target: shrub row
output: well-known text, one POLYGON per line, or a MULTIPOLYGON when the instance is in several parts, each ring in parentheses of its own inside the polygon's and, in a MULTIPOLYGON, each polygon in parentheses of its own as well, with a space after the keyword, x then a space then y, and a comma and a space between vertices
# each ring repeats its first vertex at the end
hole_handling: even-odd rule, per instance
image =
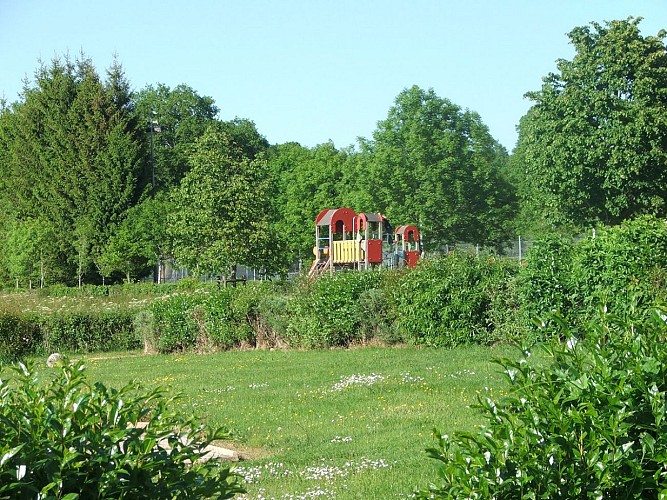
POLYGON ((628 303, 635 302, 642 306, 664 302, 667 297, 665 282, 667 267, 667 224, 662 220, 652 217, 642 217, 617 226, 601 228, 591 235, 575 243, 566 238, 554 235, 535 243, 528 254, 526 264, 520 275, 519 289, 524 319, 526 323, 532 318, 546 319, 555 312, 575 324, 583 324, 596 313, 599 306, 605 306, 610 312, 623 311, 628 303))
MULTIPOLYGON (((667 227, 662 220, 644 217, 616 227, 599 229, 596 235, 575 242, 555 234, 534 243, 522 267, 510 260, 488 256, 478 257, 460 252, 424 261, 414 270, 403 269, 377 272, 350 272, 288 282, 256 282, 234 288, 223 288, 186 279, 175 285, 161 285, 168 294, 155 293, 148 310, 139 312, 89 313, 60 313, 44 317, 5 313, 0 318, 0 353, 13 356, 42 351, 97 351, 139 348, 141 344, 160 352, 221 349, 244 346, 314 348, 345 346, 372 342, 391 343, 399 342, 438 347, 452 347, 469 343, 487 344, 525 339, 544 340, 545 330, 532 325, 535 319, 544 320, 555 312, 580 325, 594 313, 598 304, 604 304, 610 311, 621 310, 631 298, 644 306, 667 298, 665 283, 667 267, 667 227)), ((130 291, 127 286, 108 288, 118 293, 130 291)), ((141 294, 154 284, 141 284, 141 294)))
POLYGON ((338 273, 313 280, 302 280, 282 288, 267 284, 195 294, 175 294, 153 303, 155 346, 162 351, 207 347, 224 348, 242 345, 284 345, 303 348, 342 346, 379 341, 386 343, 398 342, 439 347, 453 347, 468 343, 489 344, 506 341, 543 341, 547 330, 537 327, 555 312, 581 325, 596 313, 598 305, 603 304, 611 311, 622 310, 631 299, 641 306, 657 303, 667 298, 665 283, 667 268, 667 225, 659 219, 642 217, 619 226, 599 229, 596 234, 576 242, 556 234, 535 242, 522 267, 507 259, 458 253, 424 261, 414 270, 338 273))
POLYGON ((155 300, 150 307, 151 316, 145 319, 147 336, 155 349, 164 352, 195 349, 224 348, 243 346, 287 346, 301 348, 323 348, 375 342, 389 343, 402 342, 425 345, 451 347, 467 343, 488 344, 517 337, 520 329, 516 285, 518 267, 515 262, 491 258, 479 259, 466 254, 455 254, 423 263, 415 270, 398 270, 378 272, 349 272, 323 276, 317 279, 303 279, 293 283, 254 283, 243 287, 175 294, 155 300))
POLYGON ((90 312, 66 312, 47 315, 25 314, 13 312, 0 311, 0 358, 15 358, 33 354, 44 354, 52 352, 88 352, 137 349, 142 346, 142 339, 138 334, 134 324, 134 313, 127 311, 105 312, 94 313, 90 312))

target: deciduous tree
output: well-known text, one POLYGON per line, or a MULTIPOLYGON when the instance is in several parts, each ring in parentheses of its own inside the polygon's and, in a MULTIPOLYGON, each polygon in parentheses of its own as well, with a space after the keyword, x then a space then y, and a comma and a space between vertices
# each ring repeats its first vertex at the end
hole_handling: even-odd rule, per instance
POLYGON ((193 273, 224 274, 233 278, 237 264, 260 268, 275 265, 274 258, 275 252, 279 252, 279 245, 273 232, 272 215, 269 210, 271 187, 266 161, 262 158, 251 159, 246 156, 243 150, 222 126, 211 126, 196 143, 190 157, 191 169, 184 177, 174 195, 174 211, 170 214, 168 230, 172 238, 174 256, 178 263, 189 268, 193 273))
POLYGON ((427 242, 437 245, 460 242, 485 243, 498 243, 506 238, 507 221, 512 217, 513 189, 500 175, 500 168, 507 158, 507 153, 499 143, 493 139, 477 113, 463 110, 448 100, 437 96, 432 89, 427 91, 415 86, 399 93, 385 120, 379 122, 372 141, 361 142, 362 153, 365 157, 358 180, 374 208, 364 206, 364 210, 383 211, 394 224, 415 223, 419 225, 427 242))
POLYGON ((600 223, 615 224, 627 218, 646 213, 664 216, 667 212, 667 62, 664 29, 656 36, 642 36, 639 29, 640 18, 623 20, 574 28, 568 35, 577 52, 572 60, 561 59, 557 63, 557 72, 545 76, 541 90, 526 94, 535 103, 521 122, 518 149, 521 175, 525 176, 524 202, 537 208, 544 207, 536 213, 558 224, 571 223, 584 227, 600 223))

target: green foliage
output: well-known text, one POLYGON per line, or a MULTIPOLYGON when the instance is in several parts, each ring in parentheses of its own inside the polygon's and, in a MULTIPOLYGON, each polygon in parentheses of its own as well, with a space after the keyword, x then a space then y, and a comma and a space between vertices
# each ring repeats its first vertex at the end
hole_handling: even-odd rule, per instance
POLYGON ((667 135, 665 126, 667 97, 667 54, 664 29, 656 36, 642 36, 639 29, 640 17, 575 28, 568 35, 576 53, 572 60, 559 59, 557 66, 558 71, 545 76, 541 90, 526 95, 536 103, 520 122, 518 143, 519 169, 525 179, 521 192, 536 220, 542 218, 556 224, 573 224, 583 227, 599 224, 617 224, 621 221, 642 214, 667 215, 667 177, 664 166, 667 159, 667 135))
POLYGON ((504 288, 502 282, 517 271, 492 258, 480 259, 468 254, 455 253, 444 257, 423 262, 417 269, 405 275, 405 279, 401 283, 396 307, 397 327, 403 338, 412 343, 443 347, 452 347, 469 343, 487 344, 498 340, 495 330, 501 326, 497 322, 501 316, 500 312, 493 320, 489 310, 493 299, 498 306, 516 303, 515 299, 508 297, 502 298, 497 294, 513 292, 511 288, 504 288))
POLYGON ((275 292, 277 293, 264 295, 257 303, 257 315, 255 325, 255 329, 257 346, 261 348, 268 347, 275 347, 281 345, 287 337, 288 329, 291 319, 288 308, 290 298, 288 294, 275 292))
POLYGON ((598 230, 595 238, 587 238, 578 244, 572 271, 572 288, 574 292, 574 301, 578 308, 590 309, 592 302, 602 299, 612 311, 624 307, 633 296, 645 303, 652 303, 665 297, 664 283, 661 283, 661 275, 667 268, 667 226, 663 220, 648 216, 627 221, 616 227, 605 227, 598 230))
POLYGON ((142 339, 136 332, 133 324, 135 313, 129 310, 118 310, 101 312, 85 311, 60 311, 49 314, 26 314, 15 311, 0 311, 0 358, 19 358, 25 356, 55 352, 74 352, 83 353, 138 349, 141 345, 142 339))
POLYGON ((0 361, 5 360, 10 360, 34 353, 41 340, 41 332, 35 319, 19 313, 13 313, 5 311, 0 311, 0 361))
POLYGON ((177 186, 190 168, 188 158, 192 145, 204 132, 209 125, 214 122, 218 110, 212 97, 198 95, 196 91, 186 85, 179 85, 172 89, 162 83, 155 86, 150 85, 139 91, 135 97, 135 115, 146 144, 153 142, 153 158, 152 173, 155 179, 155 186, 158 191, 167 191, 177 186), (153 122, 157 122, 159 130, 155 126, 153 122))
POLYGON ((42 317, 39 321, 39 327, 43 341, 40 351, 45 352, 75 352, 82 353, 121 350, 132 350, 141 347, 142 339, 136 334, 134 326, 134 312, 127 310, 122 311, 92 312, 58 312, 42 317))
POLYGON ((95 280, 96 272, 92 264, 109 236, 110 229, 120 221, 121 214, 136 202, 142 189, 142 154, 129 110, 129 91, 119 66, 115 65, 106 82, 102 81, 89 59, 82 57, 75 61, 55 59, 48 65, 44 64, 36 71, 34 82, 26 83, 21 101, 4 110, 0 116, 0 176, 1 218, 16 221, 20 236, 37 232, 40 237, 32 240, 34 245, 24 247, 21 266, 27 271, 26 264, 32 263, 33 269, 48 270, 51 281, 71 283, 86 276, 88 281, 95 280), (32 221, 42 221, 36 229, 25 226, 32 221))
POLYGON ((285 237, 286 248, 281 250, 288 252, 291 263, 301 258, 306 266, 313 257, 314 220, 322 209, 344 206, 342 190, 350 188, 355 185, 355 179, 343 180, 346 162, 349 158, 346 152, 337 150, 332 143, 326 143, 310 149, 295 143, 289 143, 273 147, 270 151, 267 160, 275 178, 279 180, 279 188, 273 209, 279 214, 276 223, 277 231, 285 237))
POLYGON ((194 350, 224 349, 255 344, 256 340, 258 309, 260 303, 270 292, 272 286, 262 283, 253 283, 242 286, 192 292, 178 292, 166 297, 153 301, 150 306, 154 331, 150 337, 155 339, 156 345, 151 346, 162 352, 194 350))
POLYGON ((153 301, 150 306, 150 310, 154 318, 155 337, 157 341, 155 348, 162 352, 182 351, 195 348, 199 334, 199 329, 194 315, 196 308, 202 305, 205 299, 201 293, 176 293, 153 301))
POLYGON ((358 300, 359 306, 356 310, 357 317, 355 318, 358 326, 360 338, 362 343, 366 343, 373 340, 378 340, 390 345, 401 342, 402 340, 394 324, 392 294, 385 286, 367 289, 360 293, 358 300))
POLYGON ((279 244, 279 239, 272 231, 272 214, 266 208, 271 206, 270 199, 272 186, 267 175, 266 160, 249 158, 243 149, 223 127, 210 127, 195 145, 191 157, 192 169, 184 178, 174 196, 174 210, 169 217, 169 233, 172 238, 174 256, 179 263, 190 268, 193 272, 228 275, 229 270, 240 264, 258 268, 263 267, 272 272, 280 269, 272 246, 279 244))
POLYGON ((51 270, 55 265, 57 256, 53 245, 54 235, 53 228, 44 221, 29 218, 21 221, 17 221, 6 226, 6 238, 3 244, 2 256, 10 277, 14 278, 17 283, 21 283, 25 286, 45 285, 47 277, 53 278, 51 270))
POLYGON ((571 276, 575 247, 572 240, 555 232, 535 241, 527 254, 520 273, 519 288, 521 307, 526 320, 546 318, 556 312, 565 315, 570 313, 572 305, 571 276))
MULTIPOLYGON (((519 284, 521 306, 525 320, 544 320, 555 312, 572 321, 583 321, 595 312, 596 303, 604 302, 611 311, 623 309, 632 296, 644 305, 655 303, 665 299, 664 275, 667 268, 667 226, 663 220, 648 216, 630 219, 617 226, 598 228, 594 236, 589 236, 576 243, 565 237, 558 235, 547 236, 535 242, 526 257, 526 264, 521 270, 519 284)), ((539 336, 541 332, 533 330, 539 336)))
POLYGON ((510 499, 561 498, 663 498, 667 491, 664 472, 667 467, 667 385, 667 360, 665 310, 640 309, 630 305, 616 315, 600 311, 595 320, 581 328, 571 328, 561 322, 556 323, 553 338, 563 338, 566 342, 552 341, 547 348, 548 362, 532 358, 499 361, 511 386, 510 396, 498 401, 483 396, 478 403, 487 423, 477 432, 458 432, 450 436, 438 434, 438 446, 429 450, 429 456, 441 462, 438 483, 420 493, 419 498, 487 498, 510 499))
POLYGON ((157 196, 152 198, 148 198, 127 210, 122 221, 114 230, 96 262, 101 275, 107 277, 115 271, 122 272, 127 283, 146 276, 150 273, 151 267, 157 264, 159 260, 168 257, 168 248, 166 232, 167 220, 166 214, 170 211, 170 202, 162 196, 157 196))
POLYGON ((249 285, 225 288, 209 295, 204 307, 204 324, 207 334, 216 347, 229 348, 253 344, 255 343, 255 335, 254 322, 257 316, 257 309, 265 288, 262 284, 253 283, 249 285))
POLYGON ((84 365, 64 363, 55 373, 38 374, 31 365, 20 364, 14 368, 14 377, 0 382, 0 498, 43 498, 48 499, 107 498, 230 498, 243 491, 236 476, 227 468, 211 461, 202 463, 203 449, 211 440, 226 437, 226 433, 220 430, 213 432, 173 410, 178 398, 167 398, 160 389, 144 392, 132 382, 118 390, 108 388, 102 383, 90 384, 83 373, 84 365))
POLYGON ((362 340, 359 324, 359 318, 363 312, 364 303, 360 300, 363 293, 377 286, 381 277, 379 273, 369 272, 350 272, 323 276, 311 282, 303 281, 289 302, 291 318, 287 333, 287 341, 293 346, 315 347, 345 346, 356 343, 362 340))
MULTIPOLYGON (((93 285, 85 284, 80 287, 72 287, 56 284, 47 287, 38 291, 39 295, 51 297, 103 297, 107 296, 112 297, 130 297, 134 298, 166 295, 175 291, 185 289, 186 285, 192 283, 187 279, 171 284, 156 284, 152 282, 127 283, 112 285, 93 285)), ((193 286, 192 289, 197 288, 193 286)))
POLYGON ((484 342, 489 344, 504 343, 514 343, 522 341, 527 338, 530 332, 521 313, 522 302, 519 292, 519 273, 516 262, 510 259, 499 259, 489 258, 484 267, 484 280, 483 285, 486 293, 489 298, 488 306, 484 319, 487 329, 487 333, 484 342))
POLYGON ((432 89, 426 91, 414 85, 398 95, 385 120, 379 122, 372 141, 362 143, 362 154, 355 184, 365 192, 358 198, 367 200, 373 204, 361 209, 371 211, 382 211, 395 225, 413 223, 418 224, 428 242, 438 246, 461 241, 484 244, 497 244, 507 237, 507 222, 511 217, 515 201, 512 187, 500 176, 499 169, 507 160, 507 154, 503 147, 493 139, 477 113, 463 110, 448 100, 437 96, 432 89))

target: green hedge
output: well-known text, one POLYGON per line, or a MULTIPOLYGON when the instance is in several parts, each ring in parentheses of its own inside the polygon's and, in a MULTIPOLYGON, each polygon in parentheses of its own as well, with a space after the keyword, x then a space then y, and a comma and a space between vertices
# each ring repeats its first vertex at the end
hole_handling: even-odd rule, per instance
POLYGON ((580 324, 596 314, 599 307, 604 305, 609 311, 624 310, 626 304, 633 300, 642 306, 664 301, 667 297, 665 282, 667 275, 667 226, 663 220, 647 216, 627 221, 618 226, 601 228, 575 243, 564 237, 551 235, 535 243, 529 252, 519 278, 519 293, 525 324, 537 319, 533 333, 545 332, 538 324, 546 321, 555 312, 574 323, 580 324))
POLYGON ((141 348, 142 343, 159 352, 226 349, 246 346, 314 348, 400 342, 438 347, 454 347, 466 343, 489 344, 519 340, 543 341, 547 330, 541 327, 555 313, 579 325, 588 320, 602 303, 611 311, 622 309, 631 297, 640 307, 667 299, 667 225, 661 220, 644 216, 616 227, 598 229, 595 239, 589 236, 577 242, 555 234, 534 243, 522 267, 513 260, 460 252, 422 261, 417 268, 361 272, 342 272, 313 279, 302 278, 293 282, 253 282, 232 289, 188 279, 173 285, 144 284, 76 289, 71 293, 92 294, 102 293, 147 295, 153 289, 171 293, 160 296, 155 292, 148 309, 142 311, 57 313, 40 317, 5 311, 0 318, 0 356, 14 357, 37 352, 83 352, 141 348))
POLYGON ((10 312, 0 311, 0 360, 11 360, 34 353, 38 348, 41 343, 41 330, 38 323, 35 318, 20 314, 10 312))
POLYGON ((137 349, 141 347, 143 340, 137 334, 133 323, 135 314, 128 311, 93 313, 77 312, 55 313, 48 315, 27 314, 12 312, 0 311, 0 358, 13 359, 29 355, 57 352, 73 352, 77 353, 137 349))
POLYGON ((135 314, 129 311, 116 311, 112 312, 72 312, 51 314, 40 319, 39 327, 41 331, 42 343, 42 351, 47 352, 86 352, 126 350, 139 349, 142 345, 142 339, 136 334, 133 322, 135 314))
POLYGON ((416 270, 405 269, 377 272, 343 272, 312 279, 302 279, 290 284, 257 283, 242 287, 184 294, 180 293, 155 300, 151 306, 154 328, 155 348, 162 352, 186 350, 221 349, 250 345, 316 348, 347 346, 372 342, 391 343, 401 342, 449 347, 470 343, 488 344, 521 338, 523 333, 520 321, 516 280, 518 269, 516 262, 492 257, 477 258, 467 254, 453 254, 421 263, 416 270))
POLYGON ((466 253, 455 253, 444 257, 425 262, 413 271, 405 274, 396 293, 396 308, 397 328, 403 338, 411 343, 440 347, 453 347, 467 343, 490 344, 501 340, 511 334, 506 323, 516 324, 515 317, 517 307, 516 290, 510 283, 518 271, 516 263, 490 257, 478 258, 466 253))
POLYGON ((344 346, 359 342, 362 338, 360 327, 360 317, 367 312, 361 297, 369 290, 376 288, 381 280, 381 274, 374 272, 348 272, 324 276, 314 280, 305 280, 299 283, 287 305, 289 320, 286 335, 287 342, 293 346, 312 348, 317 347, 344 346))

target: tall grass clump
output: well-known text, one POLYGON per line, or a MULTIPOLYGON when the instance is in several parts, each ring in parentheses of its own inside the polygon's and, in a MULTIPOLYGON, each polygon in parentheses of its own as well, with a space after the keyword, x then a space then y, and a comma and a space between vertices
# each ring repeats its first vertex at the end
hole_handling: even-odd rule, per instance
POLYGON ((419 498, 483 498, 510 499, 547 498, 665 498, 667 491, 667 337, 666 308, 637 308, 635 302, 613 315, 601 306, 593 320, 583 325, 570 325, 557 318, 551 324, 550 337, 554 339, 546 347, 547 360, 526 356, 516 361, 507 359, 499 361, 511 389, 509 396, 499 400, 481 396, 478 407, 486 423, 477 432, 457 432, 447 436, 436 432, 437 446, 429 450, 429 455, 440 463, 439 476, 436 482, 419 493, 419 498))

